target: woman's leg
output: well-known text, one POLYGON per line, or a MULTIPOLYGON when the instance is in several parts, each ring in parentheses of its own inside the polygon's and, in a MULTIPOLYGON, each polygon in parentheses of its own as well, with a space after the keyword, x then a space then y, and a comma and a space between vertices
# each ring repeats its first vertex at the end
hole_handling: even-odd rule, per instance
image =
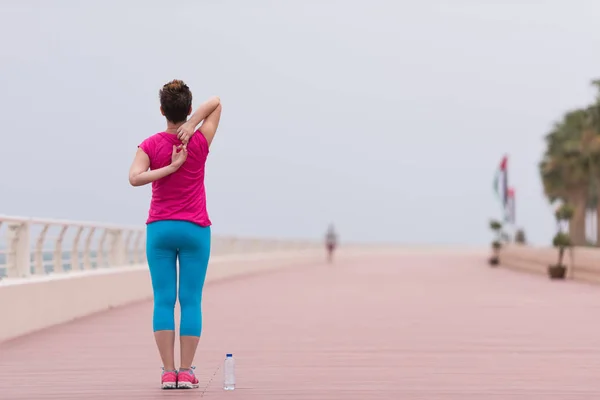
POLYGON ((151 277, 154 296, 153 327, 156 342, 165 371, 175 371, 174 354, 174 342, 175 338, 174 329, 174 310, 177 294, 177 271, 176 266, 177 248, 173 245, 168 224, 162 221, 149 224, 147 228, 147 256, 151 277))
POLYGON ((211 227, 201 227, 191 223, 185 226, 187 232, 186 239, 179 249, 179 301, 181 310, 180 331, 181 361, 181 370, 191 369, 201 333, 202 327, 201 300, 210 255, 211 239, 211 227))

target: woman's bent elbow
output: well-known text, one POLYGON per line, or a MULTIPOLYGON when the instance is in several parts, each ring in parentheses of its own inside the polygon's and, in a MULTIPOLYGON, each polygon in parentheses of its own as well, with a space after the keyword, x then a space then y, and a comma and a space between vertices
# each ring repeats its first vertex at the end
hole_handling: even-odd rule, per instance
POLYGON ((129 178, 129 182, 131 186, 135 187, 140 186, 139 181, 136 176, 130 176, 129 178))

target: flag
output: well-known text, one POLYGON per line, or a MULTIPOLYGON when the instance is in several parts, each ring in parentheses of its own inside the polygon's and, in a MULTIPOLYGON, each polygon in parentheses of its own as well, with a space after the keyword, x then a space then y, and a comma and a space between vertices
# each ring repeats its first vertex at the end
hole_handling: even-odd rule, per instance
POLYGON ((504 156, 494 177, 493 187, 495 192, 504 209, 508 201, 508 196, 507 160, 507 156, 504 156))
POLYGON ((503 189, 504 187, 503 200, 504 206, 507 207, 508 203, 509 196, 508 177, 507 160, 507 156, 504 156, 501 164, 500 168, 503 172, 503 189))
POLYGON ((496 172, 494 178, 493 187, 497 197, 501 205, 502 212, 504 221, 514 223, 515 219, 514 189, 508 187, 508 157, 505 155, 502 159, 496 172))

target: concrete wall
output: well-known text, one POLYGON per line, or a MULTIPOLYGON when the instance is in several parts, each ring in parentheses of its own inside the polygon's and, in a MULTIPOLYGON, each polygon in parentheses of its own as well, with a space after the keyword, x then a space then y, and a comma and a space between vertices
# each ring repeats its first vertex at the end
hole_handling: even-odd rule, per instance
MULTIPOLYGON (((511 244, 502 249, 500 256, 500 266, 506 268, 529 273, 547 276, 547 267, 557 263, 558 259, 558 249, 551 247, 536 247, 511 244)), ((592 283, 600 283, 600 249, 581 247, 576 247, 571 250, 566 250, 563 262, 568 267, 567 277, 570 279, 592 283)))
MULTIPOLYGON (((139 301, 152 298, 152 292, 147 265, 135 266, 103 268, 97 270, 81 271, 48 275, 6 279, 0 281, 0 341, 19 336, 101 311, 139 301)), ((326 256, 323 249, 308 250, 215 256, 211 260, 207 276, 207 284, 217 281, 252 274, 262 273, 272 270, 304 265, 308 266, 323 262, 326 256)))

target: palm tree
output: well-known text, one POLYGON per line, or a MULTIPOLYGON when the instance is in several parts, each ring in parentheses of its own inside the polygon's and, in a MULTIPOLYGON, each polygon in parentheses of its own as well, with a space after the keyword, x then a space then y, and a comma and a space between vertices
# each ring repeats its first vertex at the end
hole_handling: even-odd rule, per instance
POLYGON ((551 203, 557 200, 572 204, 574 209, 573 218, 569 225, 569 231, 572 241, 575 245, 586 245, 585 222, 590 190, 590 184, 595 180, 592 175, 595 171, 593 167, 594 162, 596 137, 589 132, 589 115, 588 110, 578 109, 566 113, 561 121, 555 125, 551 132, 546 137, 547 149, 542 161, 539 165, 545 193, 551 203))
POLYGON ((600 114, 600 79, 592 80, 592 85, 596 87, 598 91, 595 103, 588 107, 587 111, 588 117, 586 133, 587 131, 588 144, 589 148, 588 152, 591 153, 591 164, 593 168, 592 174, 593 182, 591 193, 590 205, 596 212, 596 245, 600 247, 600 232, 597 230, 600 229, 600 202, 597 200, 600 196, 600 114))
MULTIPOLYGON (((573 217, 569 224, 569 234, 574 245, 586 245, 586 216, 587 210, 596 210, 596 230, 600 228, 600 79, 592 81, 592 85, 598 89, 598 94, 594 103, 586 108, 572 110, 566 113, 560 122, 556 123, 546 137, 546 151, 539 166, 545 193, 551 203, 557 200, 571 204, 574 210, 573 217)), ((600 247, 600 235, 597 231, 596 241, 600 247)))

